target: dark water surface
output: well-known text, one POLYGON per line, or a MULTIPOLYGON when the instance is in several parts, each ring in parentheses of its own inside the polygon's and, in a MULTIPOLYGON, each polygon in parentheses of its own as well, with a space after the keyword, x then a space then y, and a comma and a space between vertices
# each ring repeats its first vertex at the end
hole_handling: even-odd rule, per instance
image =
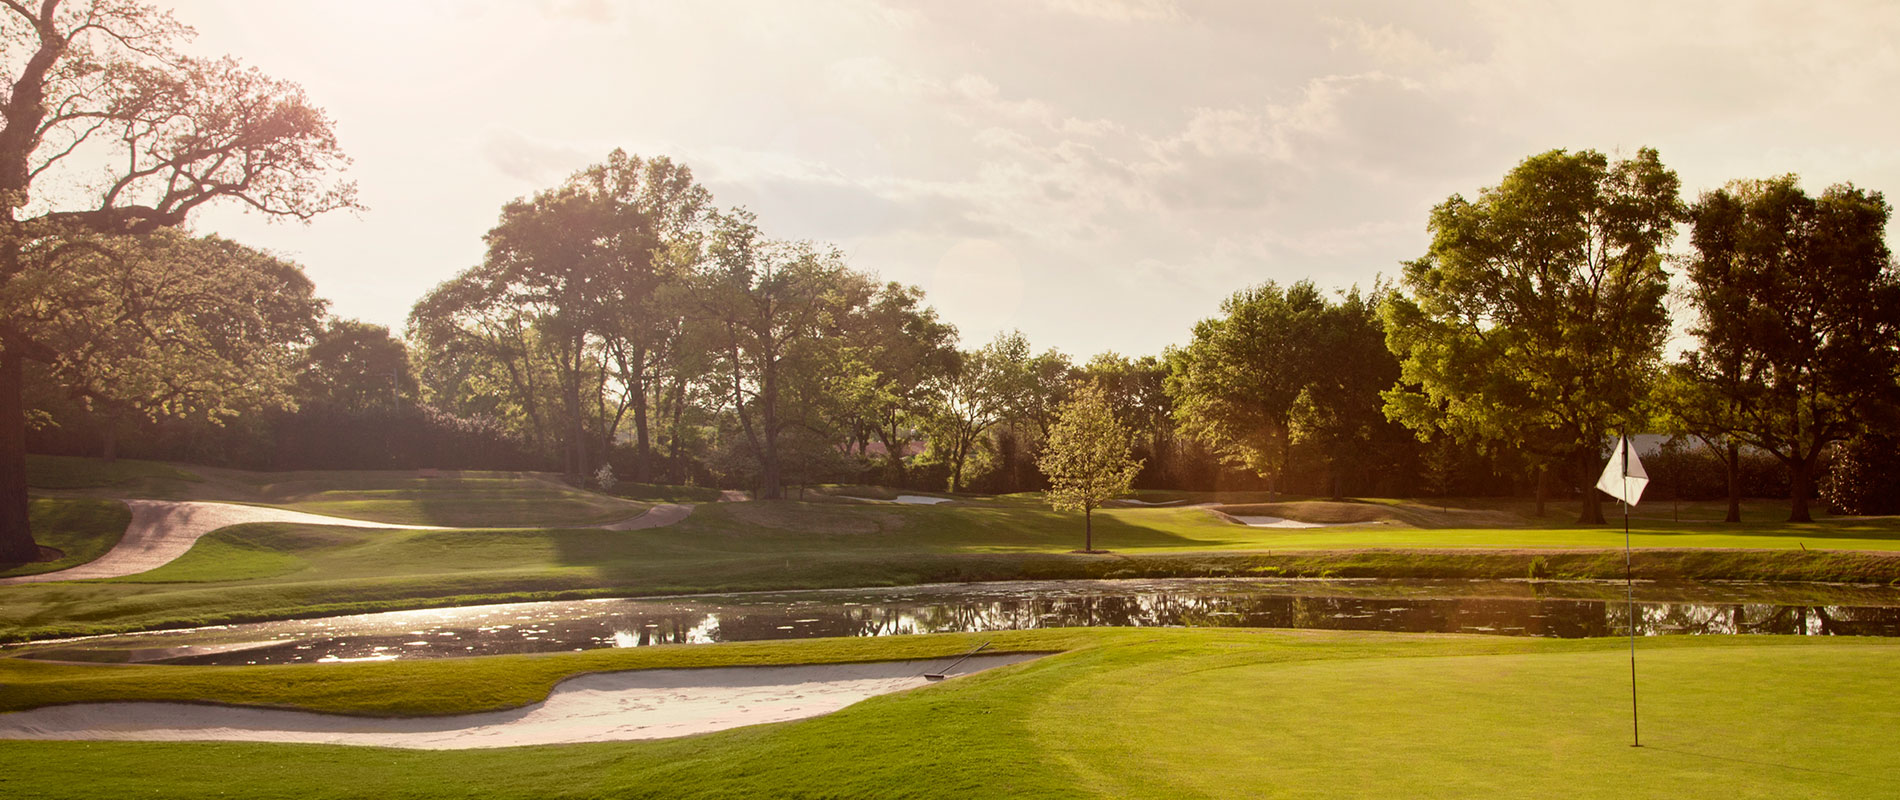
MULTIPOLYGON (((253 664, 430 658, 688 643, 1091 626, 1164 627, 1264 627, 1498 634, 1574 638, 1625 634, 1630 613, 1621 583, 1423 580, 1144 579, 1138 580, 1015 582, 507 604, 369 614, 43 642, 9 648, 11 655, 68 660, 220 664, 253 664)), ((1637 628, 1642 635, 1764 634, 1900 636, 1900 588, 1744 583, 1639 583, 1636 588, 1637 628)))

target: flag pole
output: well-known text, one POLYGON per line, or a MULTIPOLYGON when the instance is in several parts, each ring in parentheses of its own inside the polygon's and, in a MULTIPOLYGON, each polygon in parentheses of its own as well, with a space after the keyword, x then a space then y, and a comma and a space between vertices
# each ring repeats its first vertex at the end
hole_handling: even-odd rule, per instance
POLYGON ((1633 570, 1631 558, 1628 488, 1629 468, 1629 441, 1626 433, 1618 438, 1622 449, 1621 465, 1623 489, 1622 503, 1625 533, 1626 573, 1626 599, 1629 623, 1632 714, 1632 747, 1640 747, 1640 731, 1638 721, 1636 675, 1636 635, 1637 609, 1633 601, 1633 570))

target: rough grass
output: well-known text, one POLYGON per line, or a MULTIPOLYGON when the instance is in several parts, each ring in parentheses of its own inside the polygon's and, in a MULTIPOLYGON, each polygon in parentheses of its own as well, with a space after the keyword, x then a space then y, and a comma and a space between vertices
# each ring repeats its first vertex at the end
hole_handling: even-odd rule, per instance
POLYGON ((111 501, 79 498, 37 498, 29 501, 29 526, 41 547, 59 550, 62 556, 54 560, 8 566, 0 564, 0 577, 41 573, 64 569, 92 561, 107 552, 119 542, 130 520, 130 512, 124 504, 111 501))
MULTIPOLYGON (((307 745, 11 742, 0 748, 0 788, 17 797, 892 797, 1680 797, 1684 798, 1879 797, 1900 794, 1900 752, 1888 740, 1900 719, 1900 642, 1732 637, 1645 640, 1640 654, 1645 748, 1629 748, 1627 652, 1623 640, 1553 640, 1307 631, 1126 629, 998 634, 999 645, 1069 652, 863 703, 829 716, 671 740, 436 752, 307 745)), ((489 708, 543 695, 557 675, 585 669, 720 663, 761 663, 848 655, 910 657, 966 650, 970 635, 861 641, 742 644, 440 662, 252 668, 5 666, 8 682, 62 701, 166 694, 389 714, 384 697, 418 697, 432 710, 489 708)))

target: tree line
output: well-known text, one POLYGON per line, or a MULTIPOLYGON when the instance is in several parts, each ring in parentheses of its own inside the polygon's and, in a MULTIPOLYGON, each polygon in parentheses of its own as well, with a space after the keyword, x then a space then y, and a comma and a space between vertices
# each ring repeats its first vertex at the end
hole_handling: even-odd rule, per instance
POLYGON ((221 199, 298 220, 357 205, 330 122, 296 87, 226 61, 179 57, 171 46, 188 32, 166 14, 134 3, 54 2, 5 10, 6 33, 24 47, 0 103, 0 304, 0 559, 30 559, 24 452, 124 453, 266 467, 555 468, 579 483, 608 473, 638 483, 698 483, 753 488, 762 499, 814 481, 864 481, 961 492, 1043 489, 1048 441, 1100 428, 1062 422, 1057 410, 1077 396, 1132 431, 1133 486, 1331 494, 1495 494, 1533 485, 1540 507, 1561 488, 1581 496, 1580 520, 1603 519, 1589 481, 1612 434, 1656 429, 1695 441, 1726 473, 1733 519, 1751 459, 1773 458, 1787 475, 1794 519, 1806 519, 1823 460, 1845 445, 1830 492, 1887 498, 1900 371, 1900 284, 1883 236, 1891 210, 1880 193, 1842 184, 1809 196, 1793 175, 1734 182, 1689 202, 1654 150, 1615 160, 1592 150, 1535 154, 1471 199, 1454 194, 1430 213, 1431 247, 1389 283, 1331 293, 1307 281, 1244 287, 1163 354, 1133 358, 1106 352, 1080 362, 1009 332, 979 346, 963 342, 917 288, 881 280, 824 243, 772 239, 744 208, 720 208, 684 163, 617 152, 555 185, 502 206, 483 259, 417 300, 403 332, 332 317, 295 264, 235 242, 180 230, 194 208, 221 199), (1685 310, 1693 347, 1668 359, 1672 296, 1685 310), (1690 248, 1673 256, 1669 246, 1687 225, 1690 248))

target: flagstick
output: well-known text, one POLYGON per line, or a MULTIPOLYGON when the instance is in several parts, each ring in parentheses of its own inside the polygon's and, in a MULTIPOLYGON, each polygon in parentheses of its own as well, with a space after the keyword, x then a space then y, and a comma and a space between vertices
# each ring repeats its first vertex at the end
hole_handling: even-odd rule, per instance
POLYGON ((1623 450, 1622 468, 1623 476, 1623 512, 1626 542, 1626 600, 1629 618, 1632 711, 1632 747, 1640 747, 1640 731, 1638 721, 1636 675, 1636 625, 1637 609, 1633 601, 1633 569, 1631 559, 1628 492, 1629 460, 1629 447, 1627 435, 1620 437, 1623 450))

